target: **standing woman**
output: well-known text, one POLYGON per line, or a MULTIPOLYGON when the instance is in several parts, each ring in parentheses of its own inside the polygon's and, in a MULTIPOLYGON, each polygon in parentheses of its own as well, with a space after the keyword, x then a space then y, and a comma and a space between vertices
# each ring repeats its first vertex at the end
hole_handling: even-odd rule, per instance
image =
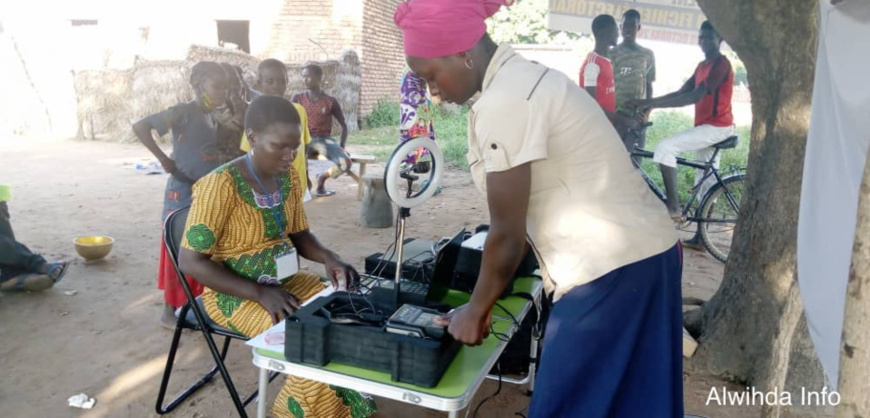
MULTIPOLYGON (((191 205, 192 185, 221 164, 214 110, 225 104, 228 94, 228 77, 224 69, 217 63, 203 61, 194 65, 191 71, 190 82, 195 94, 193 101, 176 105, 164 111, 146 117, 132 125, 134 133, 159 161, 166 172, 170 174, 165 191, 162 215, 164 221, 170 212, 191 205), (167 156, 154 140, 151 132, 155 130, 160 137, 172 131, 172 156, 167 156)), ((171 263, 162 240, 158 274, 158 288, 164 290, 165 304, 161 322, 165 327, 174 328, 176 320, 174 310, 186 303, 186 297, 171 263)), ((202 293, 202 286, 188 276, 188 282, 195 296, 202 293)))
POLYGON ((667 212, 634 171, 618 135, 597 103, 563 74, 524 59, 508 45, 497 46, 486 33, 485 19, 494 14, 507 0, 413 0, 399 5, 394 20, 403 31, 405 55, 412 71, 427 81, 432 95, 454 103, 466 103, 477 91, 481 93, 469 112, 469 164, 474 182, 487 196, 491 225, 485 244, 480 274, 469 303, 440 319, 460 342, 477 346, 488 334, 493 306, 517 268, 527 244, 533 247, 542 270, 546 289, 555 301, 547 326, 538 378, 530 409, 530 417, 682 417, 681 296, 681 249, 667 212))

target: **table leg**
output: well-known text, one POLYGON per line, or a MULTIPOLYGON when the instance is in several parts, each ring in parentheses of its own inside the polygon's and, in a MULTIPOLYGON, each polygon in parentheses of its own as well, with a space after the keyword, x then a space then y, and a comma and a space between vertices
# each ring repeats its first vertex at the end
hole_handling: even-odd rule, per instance
POLYGON ((366 164, 368 163, 361 162, 363 163, 358 163, 359 165, 359 174, 358 189, 358 193, 357 200, 361 200, 363 192, 363 184, 361 180, 365 174, 366 168, 366 164))
POLYGON ((259 389, 257 399, 257 418, 266 418, 266 396, 268 387, 268 383, 269 371, 267 368, 260 368, 259 375, 259 389))
MULTIPOLYGON (((536 378, 536 366, 540 360, 538 351, 539 341, 534 332, 531 339, 531 348, 530 355, 533 360, 530 363, 528 371, 528 376, 529 380, 527 388, 529 394, 531 395, 534 390, 536 378)), ((541 306, 542 298, 540 294, 533 302, 533 306, 541 306)), ((537 320, 540 321, 540 316, 537 320)))
POLYGON ((448 417, 451 418, 458 418, 459 414, 459 411, 453 410, 455 411, 449 411, 448 417))
POLYGON ((530 394, 534 391, 536 372, 536 366, 538 361, 540 360, 538 354, 538 347, 539 343, 538 339, 533 336, 531 339, 531 351, 530 351, 532 360, 529 364, 528 372, 528 376, 529 380, 527 389, 530 394))

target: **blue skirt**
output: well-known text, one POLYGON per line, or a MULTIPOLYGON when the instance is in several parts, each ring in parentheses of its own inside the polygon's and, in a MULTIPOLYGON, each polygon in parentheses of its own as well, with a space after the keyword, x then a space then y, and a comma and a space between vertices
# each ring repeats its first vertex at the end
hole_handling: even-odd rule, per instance
POLYGON ((530 418, 581 417, 585 418, 610 417, 683 417, 681 276, 682 270, 682 248, 678 244, 666 252, 620 268, 566 293, 554 306, 547 324, 540 366, 530 408, 530 418))

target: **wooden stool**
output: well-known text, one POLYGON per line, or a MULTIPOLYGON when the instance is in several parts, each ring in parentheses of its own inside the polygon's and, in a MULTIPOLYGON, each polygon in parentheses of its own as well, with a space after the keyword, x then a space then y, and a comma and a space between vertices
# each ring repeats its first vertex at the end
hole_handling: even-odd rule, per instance
POLYGON ((387 194, 383 177, 378 175, 370 174, 363 177, 360 182, 363 193, 361 209, 361 222, 364 227, 373 228, 385 228, 393 226, 393 208, 392 203, 387 194))
POLYGON ((351 170, 346 173, 358 183, 358 193, 357 200, 361 200, 363 193, 363 184, 360 179, 365 176, 366 166, 368 163, 372 163, 376 162, 376 157, 369 155, 352 155, 350 156, 352 164, 359 165, 358 174, 351 170))

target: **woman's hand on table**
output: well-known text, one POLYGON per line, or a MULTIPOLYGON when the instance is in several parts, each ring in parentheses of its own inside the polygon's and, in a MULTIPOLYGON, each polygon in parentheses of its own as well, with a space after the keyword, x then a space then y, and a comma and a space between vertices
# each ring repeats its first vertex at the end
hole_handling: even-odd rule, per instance
POLYGON ((352 267, 333 254, 329 254, 326 258, 324 263, 327 276, 336 290, 343 291, 349 291, 354 283, 359 282, 359 273, 352 267))
POLYGON ((276 324, 297 310, 302 307, 296 297, 279 286, 262 285, 260 289, 257 301, 270 315, 273 324, 276 324))
POLYGON ((447 327, 447 331, 458 341, 464 344, 474 346, 482 344, 484 338, 488 336, 490 331, 491 315, 491 309, 484 312, 479 312, 469 305, 466 304, 440 317, 435 318, 436 324, 447 327))

